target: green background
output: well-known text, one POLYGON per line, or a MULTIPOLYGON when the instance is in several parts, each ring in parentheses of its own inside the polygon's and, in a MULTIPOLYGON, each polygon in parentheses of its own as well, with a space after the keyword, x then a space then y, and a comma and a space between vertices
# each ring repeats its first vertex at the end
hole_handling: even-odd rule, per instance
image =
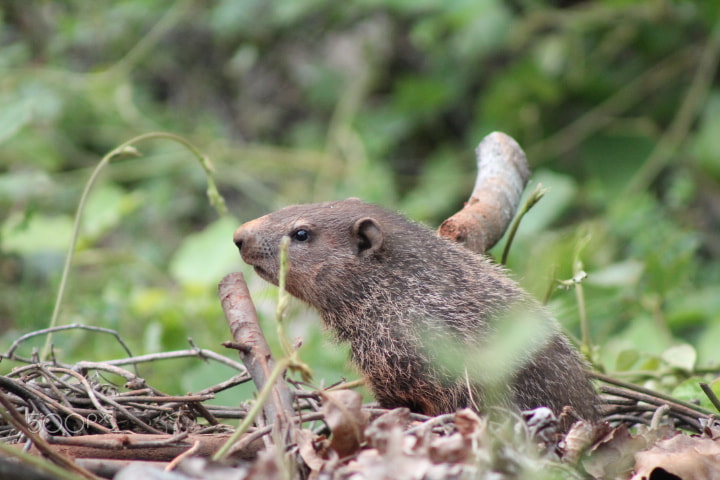
MULTIPOLYGON (((434 227, 462 206, 475 180, 474 146, 487 134, 498 129, 512 136, 524 147, 534 172, 529 189, 540 183, 550 190, 523 222, 507 263, 515 278, 542 300, 551 292, 548 304, 571 335, 579 336, 580 303, 585 306, 594 348, 589 353, 599 369, 689 397, 687 379, 715 368, 720 361, 720 23, 720 7, 713 1, 618 0, 590 1, 405 0, 199 1, 30 2, 11 0, 0 5, 0 349, 4 351, 18 335, 48 326, 79 198, 93 168, 106 153, 134 136, 153 131, 170 131, 194 143, 215 164, 217 184, 229 207, 229 215, 220 217, 206 200, 204 170, 182 146, 164 139, 135 144, 142 156, 116 159, 103 173, 89 198, 60 321, 115 328, 137 355, 186 348, 188 336, 199 346, 221 352, 229 333, 214 291, 225 272, 243 271, 272 339, 276 292, 243 265, 231 240, 236 225, 284 205, 356 196, 392 208, 434 227), (569 280, 580 267, 589 274, 581 289, 554 290, 557 280, 569 280)), ((313 367, 317 386, 358 376, 346 363, 345 347, 334 345, 313 312, 296 303, 291 313, 290 335, 303 337, 302 358, 313 367)), ((200 390, 232 374, 227 368, 189 358, 143 365, 140 371, 153 385, 170 393, 200 390)), ((108 360, 125 354, 111 337, 74 330, 55 336, 56 356, 63 362, 108 360)), ((28 357, 45 339, 23 343, 18 353, 28 357)), ((223 402, 237 402, 251 393, 226 395, 223 402)), ((17 364, 3 360, 3 372, 17 364)))

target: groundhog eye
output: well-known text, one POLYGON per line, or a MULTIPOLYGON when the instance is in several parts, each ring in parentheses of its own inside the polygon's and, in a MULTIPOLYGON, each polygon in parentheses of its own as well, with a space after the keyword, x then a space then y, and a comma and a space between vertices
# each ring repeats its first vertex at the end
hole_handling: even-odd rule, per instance
POLYGON ((291 238, 294 240, 301 242, 304 242, 310 239, 310 232, 307 230, 303 229, 299 229, 297 230, 291 234, 291 238))

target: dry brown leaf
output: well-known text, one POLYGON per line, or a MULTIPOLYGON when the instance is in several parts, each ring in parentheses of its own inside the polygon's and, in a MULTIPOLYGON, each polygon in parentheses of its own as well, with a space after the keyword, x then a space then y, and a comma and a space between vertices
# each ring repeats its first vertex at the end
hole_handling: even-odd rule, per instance
POLYGON ((434 464, 447 463, 464 463, 469 460, 473 452, 473 440, 479 438, 480 433, 482 433, 486 427, 486 421, 482 419, 473 411, 469 409, 463 409, 455 413, 455 423, 458 433, 445 437, 435 438, 431 443, 427 449, 427 455, 434 464))
POLYGON ((475 436, 484 431, 487 425, 486 420, 480 417, 473 410, 466 408, 455 413, 455 424, 458 431, 463 437, 475 436))
POLYGON ((582 464, 586 471, 597 478, 627 478, 631 472, 634 462, 634 453, 647 447, 648 443, 647 439, 640 435, 634 437, 629 432, 626 426, 622 425, 607 432, 605 436, 588 450, 586 455, 582 460, 582 464))
POLYGON ((357 392, 349 390, 340 390, 329 392, 321 392, 323 403, 322 409, 326 422, 332 433, 330 447, 342 458, 356 453, 364 440, 364 431, 367 425, 369 417, 367 412, 362 410, 362 396, 357 392))
POLYGON ((459 434, 454 434, 450 436, 438 438, 433 441, 428 450, 428 455, 431 461, 436 464, 445 463, 464 463, 468 461, 473 453, 472 446, 472 442, 471 438, 463 436, 459 434))
POLYGON ((666 475, 661 478, 674 478, 667 475, 673 475, 683 480, 710 480, 720 478, 720 442, 707 438, 693 437, 681 434, 671 438, 657 442, 651 449, 635 454, 635 474, 631 480, 637 480, 655 478, 664 471, 666 475))
MULTIPOLYGON (((635 460, 635 454, 647 448, 658 440, 673 434, 675 430, 666 426, 651 429, 640 427, 636 435, 631 435, 626 426, 622 425, 616 428, 610 427, 606 424, 591 425, 587 435, 587 439, 592 439, 592 446, 586 447, 581 459, 582 465, 589 474, 597 478, 610 479, 619 478, 626 479, 632 471, 635 460)), ((584 425, 583 429, 589 428, 584 425)))
POLYGON ((603 427, 584 421, 579 421, 572 425, 565 437, 563 444, 564 453, 563 458, 569 463, 573 464, 577 463, 583 453, 593 445, 598 440, 598 429, 603 427))
POLYGON ((300 455, 305 463, 310 469, 314 473, 331 470, 336 466, 338 460, 338 456, 336 452, 328 448, 328 442, 325 437, 321 437, 306 429, 302 429, 295 432, 296 439, 300 455))
POLYGON ((392 410, 375 419, 367 429, 365 433, 370 445, 378 450, 380 454, 385 454, 392 450, 402 449, 404 431, 410 421, 410 413, 409 409, 403 407, 392 410))
POLYGON ((362 478, 370 480, 380 479, 401 480, 418 480, 426 478, 426 474, 432 465, 426 457, 420 456, 413 456, 403 453, 402 450, 393 450, 384 455, 380 455, 375 449, 362 451, 358 456, 357 460, 353 462, 354 474, 353 478, 362 478))
POLYGON ((280 460, 276 447, 272 446, 258 453, 258 456, 247 475, 246 480, 281 480, 285 477, 282 473, 282 468, 279 464, 280 460))

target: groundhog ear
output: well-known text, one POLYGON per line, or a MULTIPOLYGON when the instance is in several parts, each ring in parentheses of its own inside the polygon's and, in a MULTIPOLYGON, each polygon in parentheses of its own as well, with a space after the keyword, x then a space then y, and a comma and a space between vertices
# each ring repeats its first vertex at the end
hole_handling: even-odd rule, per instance
POLYGON ((375 219, 367 217, 357 220, 353 227, 353 238, 357 247, 357 253, 361 256, 368 256, 380 249, 384 241, 384 233, 375 219))

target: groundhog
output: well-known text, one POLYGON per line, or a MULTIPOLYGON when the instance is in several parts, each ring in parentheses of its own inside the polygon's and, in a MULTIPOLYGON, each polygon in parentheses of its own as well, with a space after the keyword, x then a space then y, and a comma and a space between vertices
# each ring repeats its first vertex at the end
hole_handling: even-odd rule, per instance
POLYGON ((435 415, 469 407, 480 410, 496 405, 524 410, 546 405, 559 415, 564 406, 571 406, 579 416, 591 421, 598 419, 598 398, 581 357, 560 332, 554 319, 497 265, 485 257, 437 236, 433 231, 398 214, 353 198, 342 201, 290 206, 239 226, 233 237, 243 259, 265 280, 278 285, 281 238, 289 236, 286 288, 289 293, 317 309, 325 323, 341 341, 350 343, 352 362, 359 367, 381 407, 407 407, 417 413, 435 415), (525 339, 515 348, 508 335, 525 339))

